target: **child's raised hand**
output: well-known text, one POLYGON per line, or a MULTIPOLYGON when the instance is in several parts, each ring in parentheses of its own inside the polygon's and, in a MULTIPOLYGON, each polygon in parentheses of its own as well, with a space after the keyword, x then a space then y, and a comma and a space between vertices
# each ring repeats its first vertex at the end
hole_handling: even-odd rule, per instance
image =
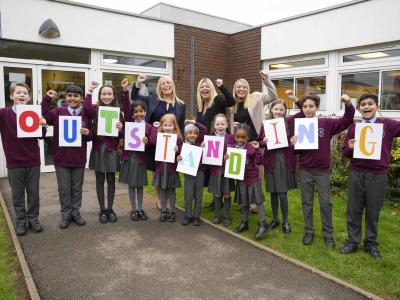
POLYGON ((178 162, 182 160, 183 159, 181 155, 179 155, 178 157, 177 155, 177 160, 178 162))
POLYGON ((127 78, 125 78, 121 81, 121 85, 124 91, 127 91, 128 89, 128 87, 129 83, 127 78))
POLYGON ((215 81, 217 86, 220 87, 223 85, 223 80, 221 79, 216 79, 216 81, 215 81))
POLYGON ((354 139, 349 139, 348 141, 348 145, 350 149, 354 149, 354 145, 356 140, 354 139))
POLYGON ((268 138, 266 137, 264 137, 263 140, 264 143, 268 143, 268 138))
POLYGON ((224 157, 225 162, 228 158, 229 160, 229 154, 226 153, 224 156, 224 157))
POLYGON ((200 146, 200 147, 204 148, 205 146, 205 142, 203 141, 200 146))
POLYGON ((184 124, 185 125, 189 124, 193 124, 193 125, 197 122, 195 120, 189 119, 185 119, 184 124))
POLYGON ((119 120, 116 124, 116 129, 117 127, 119 131, 122 129, 123 125, 119 120))
POLYGON ((264 81, 268 79, 268 75, 266 71, 265 70, 261 70, 260 73, 261 80, 264 81))
POLYGON ((259 147, 259 143, 257 141, 253 141, 249 143, 256 149, 260 148, 259 147))
POLYGON ((234 128, 238 126, 239 125, 241 124, 238 122, 233 122, 232 124, 234 128))
POLYGON ((352 105, 351 99, 349 95, 345 94, 344 93, 341 97, 341 102, 345 104, 345 105, 349 107, 350 106, 352 105))
POLYGON ((89 129, 87 128, 81 128, 80 130, 80 134, 83 135, 88 136, 89 134, 89 129))
POLYGON ((46 93, 46 95, 52 99, 53 99, 57 96, 57 92, 54 90, 48 90, 46 93))
POLYGON ((157 121, 153 123, 153 127, 158 128, 160 126, 160 122, 157 121))
POLYGON ((99 86, 99 82, 95 81, 91 81, 89 84, 89 91, 92 92, 93 92, 93 90, 99 86))
POLYGON ((174 152, 177 152, 178 150, 178 146, 176 144, 174 147, 174 152))
POLYGON ((39 125, 42 127, 46 127, 47 126, 47 122, 45 118, 41 117, 39 121, 39 125))
POLYGON ((294 136, 290 139, 291 144, 294 145, 297 143, 298 138, 296 135, 294 136))
POLYGON ((289 89, 285 91, 286 96, 290 99, 288 100, 290 100, 296 103, 298 102, 298 98, 295 95, 293 90, 289 89))
POLYGON ((137 78, 136 84, 139 86, 145 81, 146 81, 147 77, 145 74, 140 73, 137 78))
POLYGON ((143 137, 142 141, 144 145, 145 143, 145 146, 148 142, 148 138, 147 137, 143 137))

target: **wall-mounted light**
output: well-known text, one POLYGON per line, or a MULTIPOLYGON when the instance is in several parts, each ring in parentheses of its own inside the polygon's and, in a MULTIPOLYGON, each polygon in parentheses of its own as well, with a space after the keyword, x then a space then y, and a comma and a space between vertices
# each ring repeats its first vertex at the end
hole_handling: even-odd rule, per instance
POLYGON ((39 35, 45 38, 55 38, 60 37, 60 32, 57 26, 53 20, 49 18, 45 21, 43 23, 40 27, 39 31, 39 35))
POLYGON ((288 68, 293 67, 293 66, 289 64, 285 64, 281 63, 282 64, 272 64, 270 65, 270 69, 275 69, 288 68))
POLYGON ((104 63, 113 64, 117 63, 118 61, 117 59, 107 58, 103 59, 103 61, 104 63))

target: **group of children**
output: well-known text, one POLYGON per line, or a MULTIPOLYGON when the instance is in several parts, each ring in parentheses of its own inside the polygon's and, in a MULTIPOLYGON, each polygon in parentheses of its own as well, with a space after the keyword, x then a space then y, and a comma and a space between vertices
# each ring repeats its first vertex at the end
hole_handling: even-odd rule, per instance
MULTIPOLYGON (((125 78, 121 83, 122 89, 123 113, 116 125, 119 131, 119 137, 97 136, 97 115, 99 106, 118 106, 115 90, 112 86, 104 85, 99 89, 97 105, 92 104, 92 92, 99 84, 93 81, 84 100, 82 88, 70 85, 66 91, 66 107, 51 109, 51 103, 56 95, 55 91, 49 90, 41 102, 43 116, 40 121, 44 137, 47 125, 54 125, 53 152, 61 209, 60 228, 67 228, 71 221, 81 226, 86 224, 80 213, 84 172, 86 161, 86 142, 93 140, 89 166, 96 172, 96 190, 100 208, 99 223, 117 222, 113 206, 115 187, 115 172, 120 171, 119 181, 128 184, 129 193, 132 209, 130 216, 133 221, 146 220, 147 216, 143 209, 143 187, 147 185, 146 153, 123 150, 119 156, 119 146, 124 134, 124 122, 136 122, 145 123, 145 137, 142 142, 146 145, 156 145, 158 132, 177 134, 175 163, 157 162, 152 185, 160 190, 161 209, 159 221, 176 222, 175 210, 176 188, 181 187, 180 177, 176 171, 177 163, 183 159, 179 154, 184 143, 204 147, 204 135, 208 134, 224 137, 224 161, 230 157, 225 153, 228 147, 247 149, 244 180, 234 180, 224 177, 224 166, 207 166, 200 163, 197 176, 184 175, 185 215, 181 225, 199 225, 202 204, 204 172, 208 167, 210 174, 208 192, 212 193, 215 212, 214 224, 230 225, 231 192, 235 192, 235 201, 242 206, 242 219, 240 225, 233 230, 238 233, 249 230, 248 214, 250 204, 257 204, 259 218, 259 227, 254 237, 261 238, 279 225, 278 211, 280 203, 282 214, 282 229, 284 233, 291 233, 291 227, 288 221, 288 204, 287 191, 297 187, 295 168, 298 162, 300 170, 300 186, 305 225, 303 245, 311 245, 314 238, 313 216, 314 184, 317 184, 324 241, 329 248, 335 248, 332 221, 332 203, 330 197, 330 156, 331 140, 333 136, 349 128, 342 153, 351 159, 349 184, 347 217, 348 239, 340 251, 344 254, 355 252, 361 240, 361 222, 364 208, 366 212, 366 237, 364 241, 365 250, 376 259, 381 258, 377 241, 379 211, 382 205, 386 188, 391 146, 394 138, 400 136, 400 122, 376 117, 376 113, 379 109, 377 95, 367 94, 360 97, 357 107, 362 116, 362 122, 383 123, 384 131, 381 159, 372 161, 352 158, 354 143, 354 126, 353 121, 355 110, 348 95, 342 95, 342 101, 345 105, 345 112, 342 118, 318 118, 318 150, 294 150, 298 138, 294 134, 294 118, 314 118, 319 108, 320 100, 317 95, 307 94, 298 100, 290 90, 285 93, 301 110, 294 115, 288 117, 286 103, 279 99, 270 103, 269 118, 285 118, 287 135, 290 142, 289 147, 272 150, 266 148, 267 139, 262 128, 256 141, 250 141, 250 128, 245 124, 236 125, 234 132, 230 133, 228 117, 223 114, 215 115, 210 133, 204 126, 192 120, 186 120, 183 135, 173 114, 165 114, 160 121, 150 124, 145 122, 146 105, 137 99, 129 100, 128 82, 125 78), (58 116, 82 116, 82 147, 59 147, 58 142, 58 116), (273 218, 271 224, 266 223, 264 204, 265 199, 262 187, 261 164, 265 172, 266 191, 270 193, 273 218), (107 209, 105 205, 104 185, 107 180, 107 209)), ((38 220, 39 210, 39 196, 40 158, 37 138, 17 138, 15 106, 30 102, 29 87, 22 83, 12 85, 10 93, 14 106, 0 110, 0 128, 6 159, 16 218, 16 231, 18 235, 25 235, 29 226, 35 233, 43 230, 38 220), (25 189, 27 193, 28 206, 25 210, 25 189)))

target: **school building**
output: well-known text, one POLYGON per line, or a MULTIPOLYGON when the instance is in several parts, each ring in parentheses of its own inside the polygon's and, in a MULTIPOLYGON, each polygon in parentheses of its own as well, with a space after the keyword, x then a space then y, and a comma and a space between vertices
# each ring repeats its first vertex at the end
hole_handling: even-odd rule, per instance
MULTIPOLYGON (((277 88, 279 96, 284 99, 284 91, 289 88, 294 89, 299 97, 307 92, 317 93, 321 98, 321 115, 341 115, 343 111, 339 101, 341 93, 346 93, 355 99, 365 92, 378 93, 383 117, 400 118, 400 0, 358 0, 257 26, 253 26, 214 16, 162 3, 158 4, 139 14, 113 10, 62 0, 0 0, 0 108, 12 105, 9 96, 9 87, 12 82, 25 82, 32 87, 33 104, 38 104, 48 89, 63 91, 66 86, 73 83, 87 89, 89 81, 94 80, 114 85, 119 91, 120 81, 127 76, 132 83, 142 71, 150 76, 142 93, 154 93, 158 78, 164 74, 172 77, 176 83, 178 96, 187 103, 187 116, 193 116, 196 110, 196 89, 199 79, 204 77, 224 79, 225 85, 230 89, 237 78, 247 78, 253 91, 262 89, 258 70, 267 69, 277 88)), ((52 129, 50 126, 46 137, 41 143, 42 172, 54 171, 51 153, 51 143, 52 129)), ((0 177, 8 176, 3 149, 0 154, 0 177)), ((61 94, 58 106, 62 102, 61 94)))

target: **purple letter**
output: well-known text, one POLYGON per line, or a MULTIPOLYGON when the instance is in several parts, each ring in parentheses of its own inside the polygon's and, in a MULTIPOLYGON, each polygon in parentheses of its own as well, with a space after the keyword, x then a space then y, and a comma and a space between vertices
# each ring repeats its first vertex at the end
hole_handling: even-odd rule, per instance
POLYGON ((136 135, 134 134, 140 129, 136 128, 134 128, 132 129, 130 134, 133 139, 134 139, 135 143, 131 143, 131 142, 128 143, 129 147, 133 148, 137 148, 141 145, 141 141, 139 137, 136 135))

